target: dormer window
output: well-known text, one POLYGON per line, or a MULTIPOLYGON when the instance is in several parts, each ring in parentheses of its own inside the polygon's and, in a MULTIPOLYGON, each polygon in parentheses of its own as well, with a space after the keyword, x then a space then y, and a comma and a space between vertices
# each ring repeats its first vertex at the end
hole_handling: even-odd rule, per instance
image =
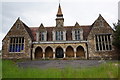
POLYGON ((63 40, 63 31, 56 31, 56 40, 63 40))
POLYGON ((46 40, 45 39, 45 32, 40 32, 39 36, 39 40, 42 41, 46 40))
POLYGON ((83 30, 81 29, 74 29, 72 32, 72 36, 73 40, 83 40, 83 30))
POLYGON ((36 41, 46 41, 47 39, 47 31, 38 31, 36 34, 36 41))
POLYGON ((80 40, 80 30, 75 30, 75 40, 80 40))

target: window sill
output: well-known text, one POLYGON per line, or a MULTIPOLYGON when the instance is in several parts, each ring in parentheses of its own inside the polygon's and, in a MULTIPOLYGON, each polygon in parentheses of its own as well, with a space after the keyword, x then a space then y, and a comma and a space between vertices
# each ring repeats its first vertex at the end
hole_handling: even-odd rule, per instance
POLYGON ((17 53, 23 54, 25 52, 8 52, 11 54, 19 54, 17 53))

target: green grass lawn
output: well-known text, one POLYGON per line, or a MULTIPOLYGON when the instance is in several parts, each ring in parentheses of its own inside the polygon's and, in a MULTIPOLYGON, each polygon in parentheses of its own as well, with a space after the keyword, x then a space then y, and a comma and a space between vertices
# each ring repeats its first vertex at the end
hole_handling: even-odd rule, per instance
POLYGON ((17 65, 15 65, 15 62, 7 60, 3 60, 2 71, 3 69, 2 76, 4 78, 118 78, 118 63, 116 62, 110 62, 103 64, 99 65, 101 66, 95 67, 83 68, 75 69, 71 67, 67 67, 64 69, 60 69, 54 68, 46 69, 30 68, 25 68, 25 69, 17 67, 17 65))

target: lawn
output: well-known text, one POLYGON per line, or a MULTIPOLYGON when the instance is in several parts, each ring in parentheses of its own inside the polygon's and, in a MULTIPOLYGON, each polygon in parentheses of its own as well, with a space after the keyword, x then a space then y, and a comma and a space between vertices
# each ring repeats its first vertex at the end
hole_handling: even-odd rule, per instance
POLYGON ((31 68, 19 68, 15 63, 15 62, 8 60, 3 60, 2 69, 3 70, 2 75, 3 78, 118 78, 118 62, 110 62, 102 64, 101 65, 97 67, 81 68, 75 69, 71 67, 66 67, 65 69, 51 68, 47 69, 31 68))

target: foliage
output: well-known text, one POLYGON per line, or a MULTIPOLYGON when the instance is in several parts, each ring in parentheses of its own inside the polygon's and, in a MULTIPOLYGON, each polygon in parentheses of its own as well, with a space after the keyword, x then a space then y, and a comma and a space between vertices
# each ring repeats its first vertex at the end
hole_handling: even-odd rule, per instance
POLYGON ((17 66, 15 62, 7 60, 4 60, 3 63, 3 76, 1 77, 6 78, 118 78, 118 66, 115 66, 119 64, 116 62, 117 63, 108 62, 110 63, 105 63, 101 65, 96 67, 84 68, 79 68, 75 69, 71 67, 67 67, 63 69, 53 68, 46 69, 32 68, 21 68, 17 66))
POLYGON ((117 24, 114 24, 115 31, 114 34, 114 38, 113 45, 115 45, 119 50, 120 48, 120 21, 119 19, 117 24))

